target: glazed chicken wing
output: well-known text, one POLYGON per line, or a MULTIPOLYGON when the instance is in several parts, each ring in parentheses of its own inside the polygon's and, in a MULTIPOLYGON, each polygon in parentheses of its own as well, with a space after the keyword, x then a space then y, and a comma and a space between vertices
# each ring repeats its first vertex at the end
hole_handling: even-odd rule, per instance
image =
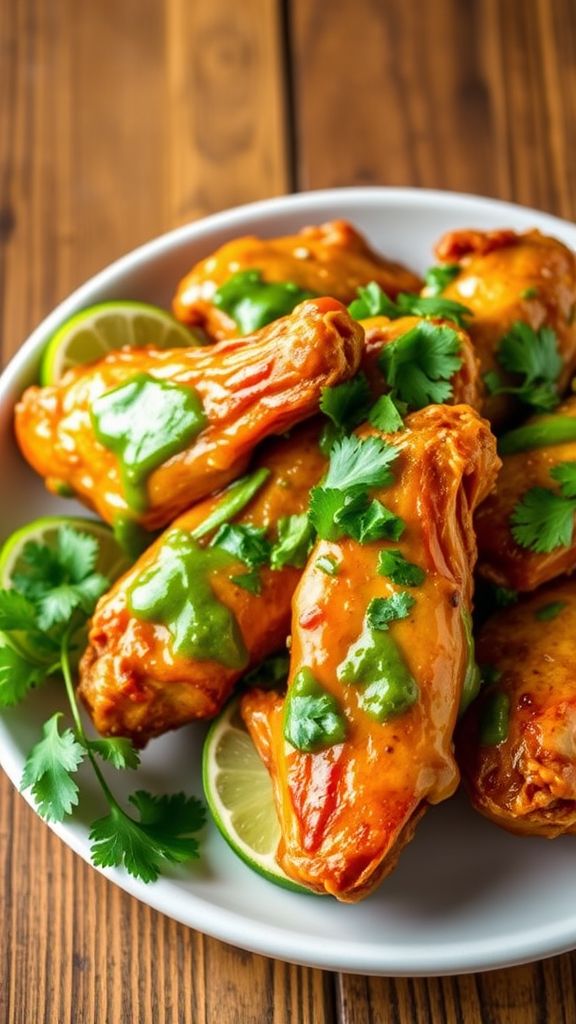
POLYGON ((475 544, 471 523, 472 510, 492 485, 498 462, 489 425, 467 406, 431 406, 408 417, 405 431, 390 437, 398 451, 391 465, 392 482, 376 494, 392 515, 400 518, 391 529, 397 540, 360 543, 348 537, 320 541, 312 552, 293 601, 291 664, 286 698, 271 692, 251 691, 241 700, 242 715, 272 778, 282 835, 276 858, 290 877, 312 889, 351 902, 366 896, 392 868, 426 806, 451 796, 459 781, 452 750, 452 734, 464 686, 473 679, 469 624, 475 544))
POLYGON ((232 552, 243 554, 243 545, 256 543, 256 554, 262 550, 261 527, 272 541, 287 516, 302 516, 295 525, 306 534, 304 527, 310 487, 319 480, 327 462, 318 448, 318 426, 312 424, 299 427, 289 440, 281 439, 269 442, 258 464, 270 474, 244 509, 231 520, 249 532, 247 538, 227 528, 228 539, 210 547, 209 538, 219 539, 209 527, 211 514, 220 507, 230 491, 202 502, 177 520, 99 602, 91 626, 88 649, 81 663, 79 691, 100 733, 130 735, 139 746, 153 736, 197 718, 211 717, 220 709, 240 675, 284 644, 290 628, 291 599, 306 555, 306 544, 284 550, 284 555, 276 556, 277 569, 264 564, 249 578, 242 580, 248 569, 232 552), (256 539, 249 533, 256 527, 256 539))
POLYGON ((289 317, 283 318, 249 338, 224 342, 216 346, 173 350, 123 349, 112 352, 100 362, 69 371, 59 386, 27 389, 16 410, 16 435, 25 457, 54 491, 64 482, 112 525, 126 518, 150 530, 164 525, 195 502, 242 473, 254 447, 268 435, 284 432, 316 411, 322 388, 340 383, 358 369, 364 333, 339 302, 326 298, 303 302, 289 317))
POLYGON ((173 304, 175 315, 189 325, 202 328, 211 339, 218 340, 245 334, 292 310, 297 302, 309 295, 331 295, 345 303, 353 301, 359 286, 375 280, 392 299, 401 291, 419 291, 421 280, 408 269, 373 252, 361 235, 346 221, 335 221, 316 227, 306 227, 297 234, 268 240, 250 236, 229 241, 215 253, 195 266, 179 285, 173 304))
POLYGON ((373 393, 380 394, 383 389, 383 370, 380 360, 383 348, 408 335, 422 323, 452 330, 457 338, 460 367, 450 379, 451 394, 444 400, 450 404, 468 404, 479 410, 484 396, 484 391, 479 374, 478 361, 467 332, 452 322, 438 319, 426 319, 415 316, 405 316, 392 320, 384 316, 376 316, 360 321, 365 333, 365 340, 361 363, 361 367, 371 386, 373 393))
POLYGON ((569 398, 554 413, 532 417, 522 426, 503 435, 498 443, 503 465, 494 490, 477 511, 475 521, 479 553, 478 571, 485 578, 499 585, 521 591, 531 591, 560 574, 572 572, 576 567, 576 538, 574 534, 574 517, 576 505, 570 484, 563 480, 563 474, 576 471, 576 398, 569 398))
POLYGON ((478 640, 477 657, 488 680, 479 697, 470 707, 458 731, 457 754, 465 783, 475 808, 502 827, 515 833, 553 837, 567 833, 576 833, 576 684, 574 666, 574 638, 576 631, 576 581, 562 581, 544 588, 515 606, 497 613, 485 623, 478 640))
MULTIPOLYGON (((482 231, 449 231, 436 246, 436 258, 452 267, 455 275, 443 291, 443 297, 459 301, 474 312, 468 328, 479 359, 482 373, 497 371, 500 376, 511 381, 498 359, 498 350, 503 337, 520 321, 537 331, 545 325, 554 329, 562 365, 557 381, 558 394, 564 393, 576 368, 576 256, 562 243, 535 230, 520 234, 510 230, 482 231)), ((501 427, 515 410, 510 395, 487 395, 483 411, 493 424, 501 427)))

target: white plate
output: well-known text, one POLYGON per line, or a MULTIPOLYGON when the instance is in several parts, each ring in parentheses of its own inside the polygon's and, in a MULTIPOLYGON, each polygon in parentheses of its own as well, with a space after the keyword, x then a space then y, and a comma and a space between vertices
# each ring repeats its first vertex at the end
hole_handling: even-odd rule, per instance
MULTIPOLYGON (((246 949, 303 964, 344 971, 396 975, 450 974, 505 966, 561 952, 576 946, 576 862, 574 840, 519 839, 506 834, 471 811, 462 797, 431 810, 418 829, 415 840, 403 853, 398 870, 366 902, 355 906, 341 905, 330 899, 292 894, 262 880, 234 856, 212 826, 208 828, 200 862, 146 887, 120 870, 105 870, 106 876, 142 901, 181 922, 246 949)), ((576 228, 551 216, 497 201, 441 192, 368 188, 316 192, 267 201, 219 214, 161 237, 118 261, 78 290, 37 329, 7 369, 0 382, 0 463, 3 481, 0 514, 0 537, 39 514, 76 511, 76 505, 47 497, 39 480, 27 469, 17 453, 11 430, 11 408, 25 385, 33 380, 42 347, 52 330, 75 311, 93 302, 116 298, 139 299, 168 305, 177 280, 192 264, 225 241, 243 233, 281 234, 335 217, 349 218, 384 252, 422 271, 433 262, 432 245, 447 228, 539 227, 576 247, 576 228)), ((145 753, 137 784, 162 792, 181 789, 200 794, 199 752, 204 729, 192 726, 153 742, 145 753)), ((3 715, 0 724, 0 763, 17 785, 26 753, 37 739, 42 722, 62 698, 54 685, 3 715)), ((89 862, 88 822, 99 798, 88 775, 82 785, 87 794, 83 813, 53 831, 89 862)), ((134 775, 117 773, 117 789, 125 794, 135 787, 134 775)))

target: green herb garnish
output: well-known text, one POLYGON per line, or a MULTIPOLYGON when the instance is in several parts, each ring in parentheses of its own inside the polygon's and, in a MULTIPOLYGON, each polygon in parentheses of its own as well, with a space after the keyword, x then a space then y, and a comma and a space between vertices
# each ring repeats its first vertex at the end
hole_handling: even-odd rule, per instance
POLYGON ((505 384, 498 372, 492 371, 484 375, 485 384, 491 395, 509 394, 535 409, 549 411, 559 405, 558 381, 563 365, 559 352, 556 334, 551 327, 545 326, 536 332, 526 323, 516 322, 501 341, 497 353, 497 361, 504 370, 520 378, 517 384, 505 384))
POLYGON ((287 694, 284 707, 284 737, 296 749, 306 752, 314 752, 344 741, 346 734, 346 720, 335 697, 323 688, 308 668, 304 667, 298 671, 287 694))
POLYGON ((379 365, 391 390, 394 401, 404 402, 411 409, 420 409, 431 403, 442 403, 447 401, 453 393, 453 376, 461 368, 460 340, 456 331, 452 328, 423 321, 388 345, 383 347, 379 356, 379 365))
POLYGON ((367 625, 372 629, 387 630, 392 622, 403 619, 408 617, 415 603, 415 598, 406 591, 399 591, 386 598, 373 598, 368 605, 366 616, 367 625))
POLYGON ((380 552, 377 571, 380 575, 385 576, 396 584, 414 587, 421 585, 426 577, 426 571, 419 566, 406 560, 403 554, 398 549, 385 549, 380 552))
POLYGON ((576 511, 576 462, 558 464, 550 470, 550 476, 560 484, 559 492, 538 486, 530 489, 516 505, 510 517, 511 531, 515 541, 520 546, 538 553, 547 553, 561 547, 568 547, 572 542, 574 530, 574 515, 576 511))
POLYGON ((306 299, 314 297, 315 293, 301 288, 297 284, 290 282, 268 282, 263 279, 262 271, 258 269, 251 269, 237 272, 215 291, 212 302, 235 321, 239 329, 239 333, 244 336, 256 331, 273 321, 292 312, 297 305, 306 299))
POLYGON ((567 602, 559 600, 547 603, 535 611, 534 616, 538 621, 550 621, 557 617, 564 608, 567 607, 567 602))
POLYGON ((32 541, 24 547, 22 557, 25 567, 13 576, 14 589, 0 591, 0 707, 21 701, 31 687, 40 684, 48 675, 62 676, 74 726, 60 730, 61 711, 54 714, 44 725, 43 734, 26 759, 21 786, 32 791, 40 815, 49 821, 62 821, 79 802, 80 792, 74 775, 84 761, 90 763, 107 802, 109 813, 91 825, 92 859, 99 866, 124 866, 129 873, 147 882, 156 880, 165 862, 185 862, 198 856, 198 841, 190 834, 200 830, 206 818, 202 803, 181 793, 171 797, 155 797, 140 790, 129 798, 139 811, 139 821, 129 816, 119 804, 102 773, 97 757, 120 769, 135 768, 140 763, 137 752, 125 737, 93 740, 87 737, 79 712, 70 662, 99 596, 109 587, 109 581, 94 570, 99 549, 95 538, 64 525, 58 531, 55 548, 32 541), (25 629, 27 646, 22 648, 20 635, 25 629))
POLYGON ((271 569, 278 570, 288 565, 301 568, 305 565, 309 552, 314 541, 314 530, 307 514, 303 513, 280 518, 277 525, 278 539, 271 549, 270 556, 271 569))
POLYGON ((367 286, 357 288, 358 298, 349 305, 348 309, 352 317, 359 320, 380 316, 396 319, 407 316, 416 316, 449 319, 461 326, 465 324, 467 319, 473 315, 469 308, 458 302, 443 298, 437 294, 426 297, 410 293, 400 293, 394 302, 388 297, 377 283, 371 281, 367 286))
POLYGON ((444 264, 430 267, 425 274, 425 281, 426 287, 431 296, 436 296, 441 295, 444 289, 459 275, 461 268, 459 264, 444 264))

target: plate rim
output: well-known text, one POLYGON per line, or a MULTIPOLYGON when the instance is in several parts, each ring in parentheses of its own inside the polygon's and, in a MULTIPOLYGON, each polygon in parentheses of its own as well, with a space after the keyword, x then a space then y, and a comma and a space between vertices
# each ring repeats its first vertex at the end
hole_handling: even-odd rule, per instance
MULTIPOLYGON (((297 936, 292 927, 271 926, 245 918, 241 912, 224 908, 188 890, 186 901, 170 890, 173 880, 147 887, 120 869, 101 869, 91 863, 87 837, 79 836, 71 824, 43 822, 91 867, 141 902, 189 927, 255 953, 321 969, 384 976, 427 976, 469 973, 511 966, 563 953, 576 946, 576 914, 560 926, 551 924, 522 930, 511 947, 510 936, 447 944, 431 950, 430 945, 402 947, 396 956, 391 946, 360 945, 339 939, 297 936)), ((433 206, 451 211, 470 208, 491 216, 533 216, 543 230, 571 229, 576 245, 576 224, 547 212, 487 196, 443 190, 399 187, 359 187, 355 186, 294 193, 240 205, 185 224, 148 241, 112 262, 73 291, 34 329, 9 362, 0 376, 0 411, 48 336, 59 324, 117 278, 192 242, 197 242, 219 230, 229 231, 232 238, 236 226, 247 221, 265 220, 272 215, 313 210, 315 219, 322 216, 322 210, 344 201, 356 202, 368 210, 376 203, 385 207, 408 203, 414 208, 433 206)), ((0 717, 0 764, 17 790, 22 763, 6 721, 0 717)), ((20 794, 36 812, 30 793, 20 794)))

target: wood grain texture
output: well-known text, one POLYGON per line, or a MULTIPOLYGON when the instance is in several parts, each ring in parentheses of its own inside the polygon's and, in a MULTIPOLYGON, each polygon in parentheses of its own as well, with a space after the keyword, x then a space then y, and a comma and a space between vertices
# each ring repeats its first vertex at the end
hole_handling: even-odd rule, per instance
MULTIPOLYGON (((451 188, 510 198, 573 218, 576 213, 576 11, 571 0, 381 0, 243 0, 109 0, 80 4, 67 0, 8 0, 0 6, 0 277, 1 355, 5 359, 58 300, 107 262, 157 233, 204 213, 290 189, 295 169, 299 187, 379 183, 451 188), (282 39, 285 17, 291 27, 290 38, 282 39)), ((571 1024, 576 1018, 576 955, 484 975, 436 979, 378 979, 305 970, 244 953, 184 928, 132 900, 91 870, 49 832, 2 776, 0 796, 0 1024, 125 1024, 286 1024, 571 1024)))
POLYGON ((291 20, 300 188, 315 188, 350 184, 413 185, 489 194, 571 216, 576 208, 576 168, 571 157, 576 141, 576 15, 572 0, 439 0, 426 4, 395 0, 334 0, 328 11, 322 0, 293 0, 291 20))

